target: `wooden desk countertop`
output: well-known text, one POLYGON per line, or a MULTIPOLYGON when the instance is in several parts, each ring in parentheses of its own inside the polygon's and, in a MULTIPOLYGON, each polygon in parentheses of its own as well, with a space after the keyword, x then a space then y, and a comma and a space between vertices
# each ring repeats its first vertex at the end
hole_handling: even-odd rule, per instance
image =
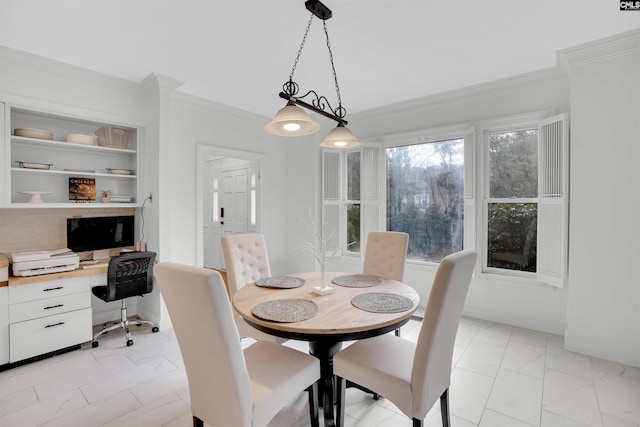
POLYGON ((105 260, 104 262, 96 265, 91 265, 92 268, 83 269, 82 263, 77 269, 69 271, 30 276, 10 276, 8 285, 12 286, 54 280, 59 280, 68 278, 85 276, 97 274, 106 273, 109 260, 105 260))

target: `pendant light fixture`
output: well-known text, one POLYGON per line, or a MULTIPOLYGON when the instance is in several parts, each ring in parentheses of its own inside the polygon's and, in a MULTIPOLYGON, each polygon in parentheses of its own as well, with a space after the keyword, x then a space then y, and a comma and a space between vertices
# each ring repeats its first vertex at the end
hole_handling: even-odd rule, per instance
POLYGON ((350 148, 362 145, 357 138, 346 126, 348 122, 344 119, 347 111, 342 107, 340 92, 331 49, 326 21, 333 16, 331 10, 318 0, 307 0, 304 5, 311 13, 304 35, 288 80, 283 84, 283 91, 279 93, 280 97, 288 101, 286 106, 279 110, 271 122, 264 127, 266 133, 279 136, 300 136, 312 134, 319 130, 320 125, 312 119, 301 107, 336 121, 338 125, 323 140, 320 145, 327 148, 350 148), (301 55, 314 16, 322 19, 336 91, 338 105, 334 110, 325 96, 319 96, 313 89, 302 96, 298 96, 299 88, 298 84, 293 81, 293 76, 301 55), (310 103, 303 101, 308 95, 311 99, 310 103))

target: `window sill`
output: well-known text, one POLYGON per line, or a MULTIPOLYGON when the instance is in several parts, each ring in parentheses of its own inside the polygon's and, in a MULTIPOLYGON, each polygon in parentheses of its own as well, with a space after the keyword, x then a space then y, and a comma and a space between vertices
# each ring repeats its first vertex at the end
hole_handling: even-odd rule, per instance
POLYGON ((515 285, 524 287, 528 287, 556 289, 561 289, 551 285, 538 281, 534 273, 530 273, 531 277, 526 277, 516 274, 483 271, 476 274, 476 277, 481 280, 508 283, 511 285, 515 285))

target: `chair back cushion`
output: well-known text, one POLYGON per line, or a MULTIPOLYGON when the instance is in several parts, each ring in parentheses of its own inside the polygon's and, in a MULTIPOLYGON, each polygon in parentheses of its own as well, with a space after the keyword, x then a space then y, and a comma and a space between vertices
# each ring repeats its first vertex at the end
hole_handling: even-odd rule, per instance
POLYGON ((415 418, 423 419, 434 403, 449 386, 454 343, 463 308, 477 256, 476 251, 464 250, 445 257, 440 263, 432 285, 416 347, 413 364, 411 383, 414 401, 413 405, 415 418))
POLYGON ((227 271, 227 278, 230 296, 233 297, 236 291, 247 284, 255 281, 261 278, 271 276, 270 268, 264 236, 260 233, 251 233, 249 234, 238 234, 225 236, 221 239, 225 263, 227 271))
POLYGON ((157 253, 148 251, 146 252, 132 252, 124 253, 111 259, 108 266, 107 275, 107 297, 106 301, 113 301, 141 295, 149 293, 153 290, 153 267, 157 253))
POLYGON ((167 262, 162 262, 155 267, 154 272, 173 325, 183 358, 188 378, 192 413, 209 425, 251 427, 252 409, 252 397, 250 381, 237 329, 234 320, 230 303, 222 277, 214 270, 167 262))
POLYGON ((407 233, 399 232, 368 232, 363 268, 363 274, 370 275, 377 275, 385 278, 399 281, 403 280, 409 237, 407 233))

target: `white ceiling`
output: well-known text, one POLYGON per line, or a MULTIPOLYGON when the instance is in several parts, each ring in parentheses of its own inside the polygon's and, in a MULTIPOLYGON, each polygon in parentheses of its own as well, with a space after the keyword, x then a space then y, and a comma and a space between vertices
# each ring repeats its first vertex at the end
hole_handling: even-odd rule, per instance
MULTIPOLYGON (((276 96, 289 75, 310 15, 302 0, 8 0, 0 0, 0 44, 13 48, 137 82, 154 72, 184 82, 180 91, 267 116, 273 115, 285 102, 276 96)), ((334 15, 327 22, 343 103, 347 114, 549 67, 556 65, 556 51, 640 27, 640 12, 621 12, 616 0, 324 0, 334 15)), ((336 97, 321 20, 315 18, 294 78, 304 93, 312 88, 335 104, 336 97)))

